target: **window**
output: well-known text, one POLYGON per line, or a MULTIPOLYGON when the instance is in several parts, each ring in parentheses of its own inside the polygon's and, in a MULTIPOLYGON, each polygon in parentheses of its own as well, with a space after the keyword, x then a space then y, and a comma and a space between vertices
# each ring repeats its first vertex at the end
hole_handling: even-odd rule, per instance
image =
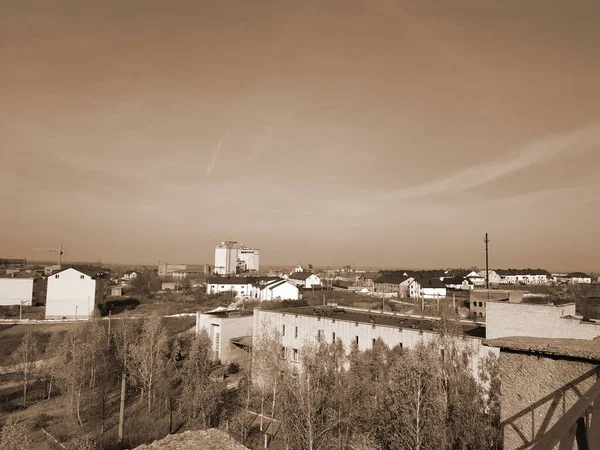
POLYGON ((372 340, 372 345, 374 348, 376 341, 376 340, 374 337, 372 340))
POLYGON ((332 343, 335 343, 336 341, 336 333, 334 332, 332 332, 332 343))
POLYGON ((220 334, 221 333, 217 332, 215 334, 215 355, 216 359, 219 359, 219 354, 220 338, 220 334))
POLYGON ((58 279, 59 277, 59 275, 55 275, 55 279, 58 279))
POLYGON ((355 341, 358 346, 359 343, 359 337, 357 334, 355 337, 355 341))
POLYGON ((398 344, 399 348, 403 349, 401 348, 403 348, 403 344, 401 343, 398 344))
POLYGON ((80 279, 84 279, 86 277, 84 275, 80 275, 80 279))
POLYGON ((294 362, 298 362, 299 358, 299 356, 298 349, 293 349, 292 355, 292 359, 294 362))
POLYGON ((483 306, 483 302, 480 301, 479 303, 479 307, 482 307, 483 306))
POLYGON ((317 340, 323 340, 324 338, 324 330, 318 330, 317 335, 317 340))
POLYGON ((282 325, 282 336, 285 336, 285 325, 282 325))
POLYGON ((295 332, 294 337, 297 338, 298 338, 298 328, 296 325, 295 330, 295 332))

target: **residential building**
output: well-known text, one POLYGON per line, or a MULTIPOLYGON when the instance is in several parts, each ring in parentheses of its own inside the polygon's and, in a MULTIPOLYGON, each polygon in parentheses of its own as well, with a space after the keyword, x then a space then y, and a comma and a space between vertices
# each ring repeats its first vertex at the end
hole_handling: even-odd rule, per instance
POLYGON ((420 298, 433 299, 446 297, 447 291, 446 285, 443 282, 436 278, 422 278, 420 279, 416 279, 411 282, 409 286, 409 296, 412 298, 420 298))
POLYGON ((377 272, 363 272, 358 274, 356 283, 359 288, 365 288, 370 291, 374 291, 375 286, 373 281, 381 275, 377 272))
POLYGON ((206 289, 206 294, 231 293, 232 297, 243 298, 247 298, 252 296, 253 284, 258 279, 250 277, 212 277, 207 280, 206 289))
MULTIPOLYGON (((422 342, 432 342, 439 336, 435 321, 410 318, 404 315, 391 313, 378 313, 360 309, 330 305, 326 306, 291 308, 271 311, 254 309, 253 339, 258 339, 261 328, 268 324, 281 334, 283 354, 292 364, 299 363, 301 350, 304 345, 321 339, 328 343, 341 341, 348 353, 354 345, 357 345, 359 350, 371 349, 378 338, 391 347, 399 346, 403 348, 410 348, 422 342)), ((480 325, 471 323, 461 324, 460 333, 456 336, 458 345, 463 345, 471 351, 471 369, 476 377, 480 361, 491 354, 498 355, 500 350, 482 346, 486 330, 480 325)))
POLYGON ((175 291, 177 286, 177 283, 175 282, 162 282, 161 287, 161 291, 175 291))
POLYGON ((124 273, 122 277, 123 280, 132 280, 136 278, 137 278, 138 275, 137 272, 133 271, 134 270, 129 270, 124 273))
POLYGON ((232 342, 232 339, 245 337, 253 335, 253 312, 241 310, 227 310, 202 313, 198 312, 196 318, 196 334, 204 330, 208 333, 211 341, 214 358, 219 360, 223 363, 228 363, 241 358, 244 353, 240 346, 236 341, 232 342))
POLYGON ((499 279, 498 284, 511 284, 534 285, 544 285, 549 284, 552 280, 552 276, 548 271, 541 269, 496 269, 495 271, 499 279))
POLYGON ((298 287, 294 284, 282 278, 276 278, 274 279, 265 277, 258 280, 257 282, 253 283, 253 289, 251 294, 252 298, 263 301, 274 300, 298 300, 300 296, 298 287))
MULTIPOLYGON (((500 284, 502 280, 500 276, 497 272, 496 270, 491 270, 491 268, 488 272, 489 280, 489 284, 492 285, 496 285, 500 284)), ((484 283, 485 283, 486 273, 486 269, 478 271, 479 276, 480 276, 484 279, 484 283)))
POLYGON ((234 241, 223 241, 215 247, 215 255, 214 274, 221 275, 233 275, 237 273, 238 251, 238 243, 234 241))
POLYGON ((544 303, 538 304, 501 300, 499 301, 487 301, 486 322, 486 339, 494 339, 515 336, 541 338, 564 339, 580 339, 591 340, 600 336, 600 325, 598 321, 592 320, 576 315, 576 307, 574 303, 558 305, 544 303))
POLYGON ((474 283, 469 278, 459 277, 454 277, 452 278, 445 278, 442 282, 446 285, 447 289, 454 290, 474 290, 474 283))
POLYGON ((315 274, 307 272, 295 272, 289 275, 288 280, 292 283, 300 287, 307 289, 318 288, 322 288, 322 279, 315 274))
POLYGON ((567 274, 565 278, 569 284, 591 284, 592 280, 591 276, 588 274, 581 272, 573 272, 568 274, 567 274))
POLYGON ((14 272, 0 275, 0 306, 20 305, 27 306, 31 306, 37 303, 43 303, 45 299, 45 280, 31 273, 21 272, 14 272))
POLYGON ((88 318, 96 308, 104 302, 108 278, 108 273, 100 268, 74 266, 64 268, 50 275, 47 279, 46 314, 46 319, 67 318, 88 318))
POLYGON ((396 294, 394 295, 401 298, 409 296, 409 287, 414 280, 413 278, 405 275, 395 274, 390 274, 388 275, 383 275, 374 279, 373 283, 375 292, 381 294, 396 294))

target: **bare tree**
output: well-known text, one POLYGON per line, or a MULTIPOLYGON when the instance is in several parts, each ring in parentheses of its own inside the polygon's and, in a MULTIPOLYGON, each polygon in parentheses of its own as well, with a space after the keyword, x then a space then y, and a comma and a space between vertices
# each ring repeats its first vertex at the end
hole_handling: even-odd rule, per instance
POLYGON ((190 351, 182 366, 182 403, 184 410, 192 420, 201 419, 202 425, 206 428, 214 425, 214 419, 220 409, 225 387, 224 383, 211 380, 210 375, 214 367, 214 362, 210 338, 204 329, 192 338, 190 351))
POLYGON ((131 345, 130 360, 133 376, 138 385, 147 395, 148 410, 152 410, 152 404, 155 393, 155 385, 160 378, 162 369, 164 370, 168 345, 167 333, 162 323, 162 319, 158 316, 153 316, 143 324, 142 331, 139 341, 131 345))
POLYGON ((17 365, 22 376, 23 386, 23 406, 26 406, 27 400, 27 391, 29 383, 36 369, 36 365, 39 355, 37 341, 36 337, 31 332, 27 332, 23 337, 21 343, 13 353, 11 357, 12 361, 17 365))

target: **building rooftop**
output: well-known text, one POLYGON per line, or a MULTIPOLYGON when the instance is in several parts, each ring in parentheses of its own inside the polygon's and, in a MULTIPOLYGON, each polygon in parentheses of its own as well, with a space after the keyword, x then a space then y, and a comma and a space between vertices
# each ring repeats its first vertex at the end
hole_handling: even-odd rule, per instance
POLYGON ((223 431, 213 428, 213 429, 193 431, 188 431, 178 434, 173 434, 149 444, 136 447, 136 450, 230 450, 248 450, 248 448, 234 440, 230 435, 223 431))
MULTIPOLYGON (((360 311, 347 309, 328 305, 328 306, 313 306, 290 308, 268 311, 277 313, 319 317, 351 322, 379 325, 405 329, 434 332, 438 330, 440 322, 438 320, 418 319, 399 314, 383 314, 379 312, 371 312, 367 310, 360 311)), ((467 324, 460 323, 463 335, 474 337, 485 338, 485 327, 480 324, 472 323, 467 324)))
POLYGON ((589 340, 577 339, 558 339, 526 337, 516 336, 518 337, 507 337, 488 340, 483 341, 485 345, 513 351, 522 352, 544 354, 577 358, 596 361, 600 361, 600 339, 589 340))
POLYGON ((201 314, 205 314, 221 318, 225 318, 244 317, 253 315, 253 311, 249 310, 220 310, 216 311, 210 311, 201 314))

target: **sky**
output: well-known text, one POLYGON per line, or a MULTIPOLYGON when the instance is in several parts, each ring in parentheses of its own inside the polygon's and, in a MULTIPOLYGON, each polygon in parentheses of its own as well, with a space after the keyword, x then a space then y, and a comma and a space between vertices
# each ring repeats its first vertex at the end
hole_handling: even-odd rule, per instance
POLYGON ((484 235, 490 233, 490 267, 540 267, 556 270, 599 270, 600 266, 600 3, 596 0, 483 2, 479 0, 433 1, 376 0, 130 1, 3 0, 0 4, 0 203, 0 257, 51 258, 33 248, 66 245, 68 260, 133 263, 213 263, 215 244, 230 238, 261 249, 261 264, 303 264, 417 268, 485 266, 484 235))

